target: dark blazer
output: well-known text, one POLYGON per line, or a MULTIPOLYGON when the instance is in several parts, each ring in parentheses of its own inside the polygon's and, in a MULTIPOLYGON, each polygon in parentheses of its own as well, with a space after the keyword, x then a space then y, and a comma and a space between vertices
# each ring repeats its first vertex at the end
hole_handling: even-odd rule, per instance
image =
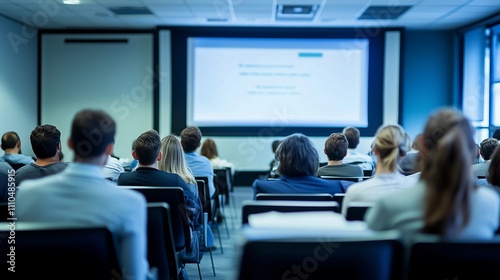
POLYGON ((255 180, 252 186, 254 193, 254 200, 258 193, 329 193, 333 195, 336 193, 343 193, 344 189, 340 181, 332 180, 328 180, 312 176, 294 177, 282 176, 274 180, 263 180, 259 179, 255 180))
POLYGON ((178 174, 170 173, 155 168, 145 167, 138 167, 135 171, 122 173, 118 176, 117 184, 123 186, 161 186, 165 187, 174 186, 183 188, 187 208, 191 219, 196 224, 201 221, 201 215, 202 211, 200 198, 198 196, 197 185, 186 183, 178 174))

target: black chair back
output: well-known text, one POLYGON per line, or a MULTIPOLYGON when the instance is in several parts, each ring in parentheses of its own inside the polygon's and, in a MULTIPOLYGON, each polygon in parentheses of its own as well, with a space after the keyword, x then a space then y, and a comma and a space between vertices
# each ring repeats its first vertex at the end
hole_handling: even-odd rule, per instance
POLYGON ((175 249, 170 206, 165 203, 147 203, 148 211, 148 260, 150 267, 156 267, 158 272, 158 280, 164 280, 177 279, 181 269, 181 264, 175 249))
POLYGON ((15 244, 9 244, 6 237, 12 235, 7 223, 2 223, 0 230, 1 241, 0 245, 1 279, 32 279, 34 274, 38 279, 100 279, 104 280, 115 279, 123 279, 111 232, 106 227, 64 227, 60 225, 39 223, 25 224, 17 222, 15 230, 15 244), (14 266, 14 273, 7 269, 14 266), (14 252, 11 251, 11 246, 15 246, 14 252))
POLYGON ((214 173, 217 177, 217 179, 219 194, 223 195, 225 200, 225 204, 229 204, 229 198, 230 200, 229 194, 232 188, 231 179, 231 170, 228 168, 216 168, 212 170, 214 171, 214 173))
POLYGON ((256 195, 256 200, 278 200, 283 201, 281 200, 290 201, 333 201, 333 197, 331 194, 327 193, 323 193, 313 194, 309 193, 305 194, 291 194, 271 193, 260 193, 256 195))
POLYGON ((272 211, 283 212, 293 212, 316 211, 328 211, 339 212, 339 207, 337 203, 333 201, 265 201, 247 200, 243 201, 242 210, 242 224, 248 224, 248 219, 249 215, 254 214, 263 213, 272 211))
MULTIPOLYGON (((0 202, 0 222, 6 222, 8 218, 12 218, 14 216, 10 215, 8 207, 8 202, 0 202)), ((15 211, 15 208, 13 208, 14 209, 15 211)), ((14 205, 12 206, 14 207, 14 205)))
POLYGON ((333 201, 336 201, 339 205, 339 209, 342 209, 343 204, 343 200, 345 196, 345 193, 335 193, 333 197, 333 201))
POLYGON ((315 279, 390 280, 397 280, 402 279, 403 271, 403 248, 397 233, 391 234, 376 233, 365 236, 357 236, 351 232, 337 236, 315 231, 303 236, 296 233, 294 237, 290 236, 282 230, 270 231, 263 230, 264 234, 259 234, 257 229, 258 239, 247 236, 242 246, 242 254, 238 268, 238 280, 304 279, 315 279))
POLYGON ((366 213, 368 209, 369 209, 373 206, 373 202, 352 202, 347 205, 346 216, 346 220, 351 221, 363 221, 366 213))
POLYGON ((417 235, 415 243, 411 244, 409 263, 409 272, 408 279, 460 279, 500 279, 500 237, 488 240, 450 241, 440 241, 431 237, 430 239, 424 235, 417 235))
POLYGON ((122 188, 132 189, 141 193, 144 195, 148 203, 155 202, 162 202, 167 203, 170 207, 171 213, 174 242, 177 252, 188 246, 190 246, 191 242, 190 230, 188 220, 188 216, 185 203, 183 189, 179 187, 169 187, 147 186, 118 186, 122 188))

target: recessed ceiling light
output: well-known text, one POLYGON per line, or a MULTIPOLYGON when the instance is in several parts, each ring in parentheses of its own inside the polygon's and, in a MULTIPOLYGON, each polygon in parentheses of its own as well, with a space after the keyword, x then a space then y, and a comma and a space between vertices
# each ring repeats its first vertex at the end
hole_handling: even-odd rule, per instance
POLYGON ((64 4, 71 5, 75 5, 80 4, 80 0, 64 0, 62 1, 64 4))

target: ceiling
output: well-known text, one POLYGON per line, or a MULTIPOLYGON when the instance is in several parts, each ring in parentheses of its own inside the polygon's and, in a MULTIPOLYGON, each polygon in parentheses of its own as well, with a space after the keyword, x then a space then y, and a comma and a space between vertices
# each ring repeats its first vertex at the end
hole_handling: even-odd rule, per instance
POLYGON ((359 26, 382 27, 404 27, 410 29, 453 29, 468 25, 482 19, 500 13, 500 0, 300 0, 80 0, 81 4, 75 5, 63 4, 62 0, 0 0, 0 14, 17 22, 42 29, 84 28, 89 29, 140 29, 171 25, 200 26, 291 26, 324 27, 354 27, 359 26), (307 14, 303 6, 290 9, 298 14, 281 14, 281 5, 314 5, 314 12, 307 14), (375 17, 372 19, 359 19, 369 6, 387 6, 367 14, 375 17), (111 11, 115 8, 124 9, 126 14, 117 14, 111 11), (129 14, 141 12, 148 9, 152 14, 129 14), (403 11, 407 10, 396 18, 397 13, 403 11))

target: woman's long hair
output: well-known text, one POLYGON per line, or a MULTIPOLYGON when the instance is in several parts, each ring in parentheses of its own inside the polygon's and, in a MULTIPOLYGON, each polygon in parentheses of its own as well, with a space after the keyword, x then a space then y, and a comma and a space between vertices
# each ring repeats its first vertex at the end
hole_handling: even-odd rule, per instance
POLYGON ((161 146, 162 158, 158 165, 158 169, 171 173, 177 174, 187 183, 196 184, 196 181, 193 175, 189 169, 185 160, 184 153, 180 142, 175 135, 172 134, 165 137, 161 140, 161 146))
POLYGON ((398 160, 408 152, 409 148, 408 137, 403 128, 399 125, 387 125, 380 128, 379 129, 376 134, 372 149, 377 151, 380 162, 377 163, 377 165, 382 165, 392 172, 395 172, 397 168, 398 160))
POLYGON ((474 159, 475 143, 473 137, 473 131, 469 121, 460 111, 450 108, 446 108, 438 111, 429 118, 424 131, 420 150, 422 167, 420 178, 426 185, 424 220, 423 232, 427 233, 438 234, 445 237, 451 237, 457 234, 469 223, 471 212, 470 198, 471 194, 477 187, 471 168, 474 159))

